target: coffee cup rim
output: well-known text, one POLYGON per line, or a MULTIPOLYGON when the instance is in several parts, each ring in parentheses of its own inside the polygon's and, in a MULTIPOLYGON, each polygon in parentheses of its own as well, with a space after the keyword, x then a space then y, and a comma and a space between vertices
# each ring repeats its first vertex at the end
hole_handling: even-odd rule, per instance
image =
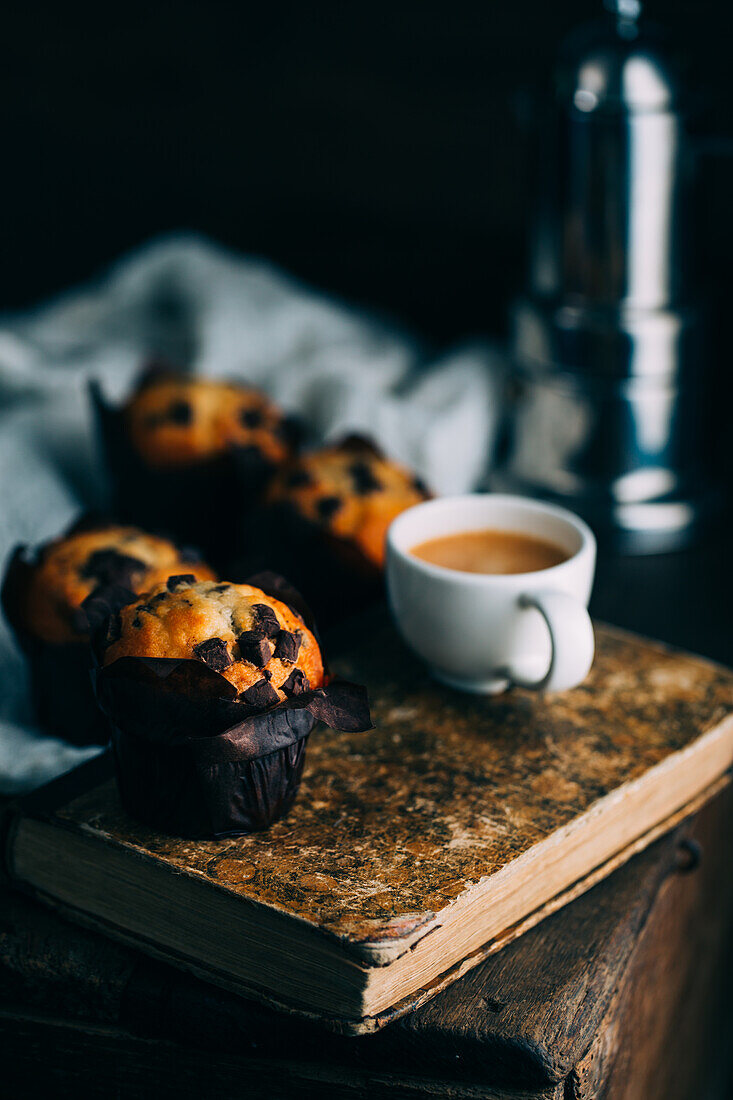
MULTIPOLYGON (((552 578, 564 569, 573 567, 581 556, 590 553, 595 555, 596 543, 595 537, 589 526, 576 514, 561 506, 535 499, 512 494, 478 492, 439 497, 413 505, 395 518, 387 530, 387 544, 388 554, 393 554, 409 565, 425 575, 436 579, 483 586, 524 582, 529 578, 534 582, 552 578), (396 543, 400 533, 418 511, 437 511, 444 507, 470 503, 471 508, 477 500, 482 503, 492 502, 498 506, 512 504, 532 514, 549 516, 564 523, 580 537, 580 546, 561 562, 541 570, 519 573, 494 574, 469 572, 427 562, 411 552, 413 547, 426 539, 415 541, 410 547, 404 548, 396 543)), ((511 527, 519 534, 534 534, 519 527, 511 527)), ((460 533, 460 527, 455 533, 460 533)))

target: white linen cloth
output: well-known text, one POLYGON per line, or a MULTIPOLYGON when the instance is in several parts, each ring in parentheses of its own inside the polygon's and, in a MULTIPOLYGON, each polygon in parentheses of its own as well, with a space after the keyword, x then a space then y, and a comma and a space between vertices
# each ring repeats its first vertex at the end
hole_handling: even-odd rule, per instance
MULTIPOLYGON (((146 356, 157 352, 209 376, 242 378, 270 393, 283 406, 304 416, 318 442, 354 429, 370 434, 393 456, 412 465, 438 493, 456 493, 476 487, 486 470, 495 440, 498 409, 498 351, 485 343, 461 347, 429 364, 417 341, 303 286, 262 261, 243 258, 190 234, 152 242, 118 263, 100 280, 29 312, 0 319, 0 568, 17 542, 35 544, 56 534, 82 510, 103 506, 103 474, 92 431, 86 389, 89 377, 101 378, 107 393, 122 395, 146 356)), ((0 794, 26 791, 93 755, 97 749, 78 749, 43 735, 33 727, 24 662, 4 621, 0 623, 0 794)))

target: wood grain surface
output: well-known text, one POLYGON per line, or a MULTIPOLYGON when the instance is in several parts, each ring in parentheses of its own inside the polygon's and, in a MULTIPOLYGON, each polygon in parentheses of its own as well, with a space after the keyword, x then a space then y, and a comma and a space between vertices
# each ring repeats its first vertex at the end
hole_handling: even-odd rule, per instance
POLYGON ((732 1069, 733 1000, 730 993, 733 974, 733 877, 730 872, 730 841, 733 834, 733 797, 730 792, 687 824, 677 851, 679 873, 665 876, 653 906, 637 938, 623 982, 617 988, 594 1041, 569 1076, 568 1100, 688 1100, 731 1096, 725 1082, 732 1069))

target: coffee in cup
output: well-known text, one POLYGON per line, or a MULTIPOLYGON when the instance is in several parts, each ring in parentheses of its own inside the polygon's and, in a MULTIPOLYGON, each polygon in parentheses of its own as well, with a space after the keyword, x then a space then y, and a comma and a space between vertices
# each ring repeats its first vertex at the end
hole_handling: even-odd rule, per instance
POLYGON ((459 689, 479 693, 494 693, 515 685, 533 689, 562 690, 578 685, 590 670, 594 653, 593 629, 587 609, 595 566, 595 538, 582 519, 555 505, 502 494, 473 494, 432 500, 405 510, 389 527, 387 542, 387 584, 390 607, 403 640, 427 663, 435 677, 459 689))
POLYGON ((569 555, 562 547, 540 538, 520 532, 487 529, 455 533, 429 539, 412 548, 411 554, 431 564, 466 572, 484 574, 506 574, 529 573, 550 568, 566 560, 569 555))

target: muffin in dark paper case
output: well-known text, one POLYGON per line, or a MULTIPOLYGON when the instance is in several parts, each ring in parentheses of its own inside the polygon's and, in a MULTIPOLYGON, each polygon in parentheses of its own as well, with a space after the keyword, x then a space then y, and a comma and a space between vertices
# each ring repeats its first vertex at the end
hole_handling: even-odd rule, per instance
MULTIPOLYGON (((340 442, 299 456, 275 474, 255 523, 249 522, 249 543, 260 541, 262 558, 293 579, 314 608, 320 621, 329 625, 359 610, 382 594, 386 532, 395 516, 432 495, 421 479, 409 469, 384 455, 369 439, 351 435, 340 442)), ((244 561, 237 567, 240 574, 248 567, 244 561)))
POLYGON ((297 425, 260 392, 241 384, 185 375, 159 365, 144 371, 130 397, 119 407, 108 402, 96 382, 90 386, 91 397, 110 479, 115 511, 126 520, 166 530, 182 541, 200 543, 219 564, 228 555, 241 509, 258 500, 272 473, 294 453, 298 432, 297 425))
POLYGON ((286 813, 295 799, 302 774, 307 740, 317 720, 347 732, 371 727, 365 689, 329 677, 311 617, 300 597, 282 578, 265 573, 246 584, 176 581, 159 586, 137 601, 117 609, 112 601, 94 636, 95 671, 93 675, 98 702, 110 721, 119 789, 123 805, 133 818, 161 831, 194 838, 236 835, 264 829, 286 813))
POLYGON ((23 546, 16 547, 8 563, 2 589, 3 608, 29 663, 32 699, 39 722, 47 731, 79 744, 106 743, 108 727, 95 702, 91 688, 88 614, 104 595, 103 606, 110 592, 115 592, 117 603, 134 599, 136 595, 163 579, 175 574, 215 580, 215 573, 192 552, 182 551, 167 540, 132 527, 124 526, 87 516, 57 538, 33 550, 23 546))

